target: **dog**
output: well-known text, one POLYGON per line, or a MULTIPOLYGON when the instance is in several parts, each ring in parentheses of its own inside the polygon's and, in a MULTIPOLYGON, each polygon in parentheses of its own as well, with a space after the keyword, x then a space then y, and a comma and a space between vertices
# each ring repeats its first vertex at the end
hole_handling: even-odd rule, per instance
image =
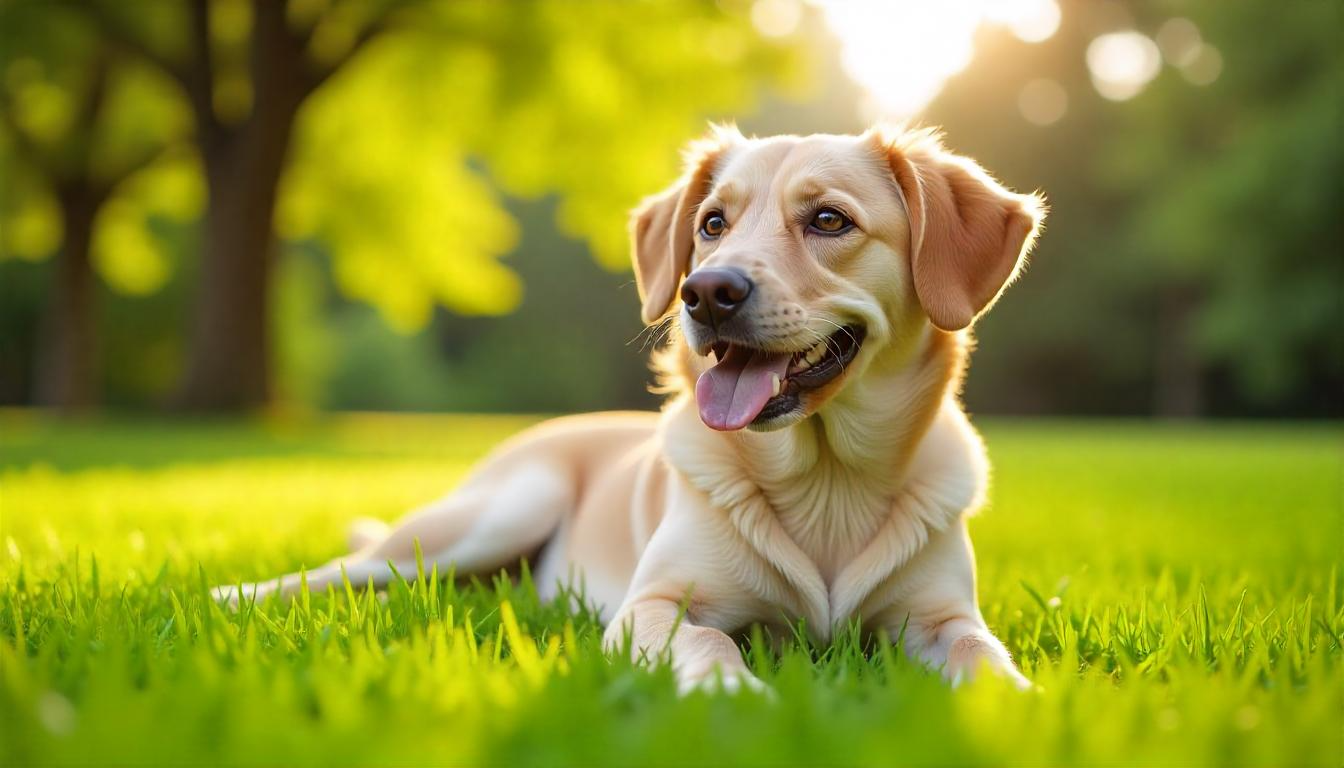
MULTIPOLYGON (((643 321, 676 323, 680 330, 654 357, 667 400, 660 413, 614 413, 558 418, 526 431, 498 448, 454 492, 406 516, 395 528, 361 526, 353 553, 306 573, 307 586, 391 581, 393 569, 413 571, 417 541, 428 561, 461 574, 492 572, 529 558, 544 598, 578 578, 605 622, 604 645, 672 665, 680 689, 759 687, 732 636, 755 623, 786 636, 799 620, 820 643, 846 622, 859 620, 865 631, 903 637, 906 652, 957 683, 987 669, 1023 688, 1030 685, 981 616, 966 518, 984 501, 989 467, 984 447, 958 400, 970 344, 969 327, 1016 277, 1043 223, 1044 199, 1007 190, 972 161, 948 151, 937 132, 872 129, 860 135, 750 138, 727 126, 690 145, 682 180, 642 204, 632 215, 633 259, 643 321)), ((242 587, 241 597, 294 593, 301 579, 295 574, 242 587)), ((221 587, 219 597, 237 602, 237 588, 221 587)))

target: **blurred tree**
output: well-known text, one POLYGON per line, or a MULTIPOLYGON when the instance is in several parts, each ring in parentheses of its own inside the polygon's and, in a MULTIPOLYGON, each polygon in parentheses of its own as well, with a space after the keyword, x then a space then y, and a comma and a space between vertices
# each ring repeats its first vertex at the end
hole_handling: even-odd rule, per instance
POLYGON ((152 66, 178 84, 195 122, 194 140, 200 152, 208 198, 202 241, 201 278, 180 401, 187 408, 233 408, 263 403, 268 394, 268 308, 273 252, 273 212, 279 179, 285 163, 295 117, 302 102, 377 33, 396 3, 350 3, 330 11, 318 3, 223 0, 118 3, 89 0, 67 2, 60 7, 80 14, 93 24, 104 41, 152 66), (337 26, 335 43, 328 41, 321 61, 307 52, 322 29, 323 20, 337 26))
POLYGON ((1235 399, 1259 409, 1297 400, 1299 407, 1329 408, 1344 389, 1343 317, 1344 265, 1339 243, 1344 242, 1344 148, 1340 141, 1344 103, 1344 56, 1340 49, 1341 7, 1338 3, 1299 3, 1284 8, 1212 3, 1199 7, 1171 4, 1170 11, 1190 15, 1227 61, 1216 81, 1204 88, 1193 87, 1172 71, 1119 116, 1097 175, 1111 191, 1133 200, 1132 219, 1111 253, 1127 256, 1132 265, 1123 288, 1150 296, 1157 321, 1154 375, 1156 410, 1167 414, 1193 415, 1218 405, 1217 385, 1234 390, 1235 399), (1128 145, 1125 163, 1116 163, 1122 145, 1128 145))
POLYGON ((165 85, 150 72, 119 55, 91 26, 66 10, 10 0, 0 4, 0 178, 0 257, 35 259, 56 251, 55 273, 48 282, 34 386, 35 402, 69 410, 92 406, 99 388, 95 266, 119 290, 135 292, 154 286, 155 245, 138 228, 143 212, 155 209, 155 190, 171 177, 181 158, 170 152, 186 131, 186 117, 160 105, 165 85))
POLYGON ((955 147, 978 157, 1013 186, 1046 190, 1052 210, 1030 270, 978 332, 983 340, 966 393, 971 406, 996 411, 1062 411, 1103 413, 1339 415, 1344 387, 1344 264, 1337 245, 1344 237, 1341 128, 1344 60, 1338 41, 1341 7, 1338 3, 1252 4, 1184 1, 1125 4, 1100 0, 1064 3, 1060 29, 1049 41, 1031 46, 998 32, 981 35, 973 65, 950 82, 928 113, 929 121, 945 125, 955 147), (1210 45, 1221 68, 1191 75, 1169 50, 1156 78, 1131 99, 1111 102, 1096 92, 1086 63, 1088 46, 1101 34, 1132 29, 1154 38, 1174 16, 1195 32, 1192 45, 1210 45), (1034 81, 1065 95, 1061 114, 1043 126, 1025 117, 1026 88, 1034 81))
MULTIPOLYGON (((378 307, 391 324, 406 331, 424 326, 435 303, 468 313, 505 313, 517 303, 522 289, 514 275, 496 261, 516 240, 515 223, 498 202, 485 173, 511 194, 560 193, 559 220, 565 233, 588 238, 602 264, 625 267, 625 210, 676 174, 675 149, 709 113, 747 106, 762 78, 788 75, 790 47, 760 42, 739 8, 725 12, 717 3, 465 2, 394 0, 7 0, 6 8, 22 11, 55 35, 77 25, 93 33, 74 54, 55 57, 88 94, 110 58, 128 59, 177 85, 174 93, 141 94, 145 107, 189 111, 207 200, 202 232, 200 278, 179 401, 191 409, 232 409, 263 403, 269 396, 271 299, 277 228, 289 241, 318 240, 333 259, 339 288, 378 307)), ((12 209, 33 205, 34 195, 14 184, 12 209)), ((122 235, 130 235, 129 211, 122 211, 122 235)), ((87 119, 69 122, 86 131, 87 119)))

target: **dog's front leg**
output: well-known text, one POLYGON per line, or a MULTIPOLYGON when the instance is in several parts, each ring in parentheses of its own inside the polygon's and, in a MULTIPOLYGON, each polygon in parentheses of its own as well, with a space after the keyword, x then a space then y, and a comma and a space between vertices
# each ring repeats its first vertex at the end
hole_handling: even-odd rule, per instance
POLYGON ((991 633, 977 604, 973 555, 965 527, 962 523, 932 535, 924 550, 908 565, 903 581, 911 587, 907 592, 900 583, 894 585, 903 597, 883 612, 879 622, 893 638, 903 634, 906 653, 939 671, 954 685, 967 682, 983 671, 1005 678, 1022 690, 1032 685, 1017 668, 1004 644, 991 633))
POLYGON ((744 551, 724 515, 713 510, 703 496, 688 487, 674 485, 669 491, 669 509, 642 552, 625 597, 606 629, 603 643, 609 651, 625 650, 627 639, 634 660, 654 664, 671 663, 682 694, 699 687, 711 687, 721 677, 725 690, 765 687, 750 673, 735 642, 728 633, 768 614, 750 583, 742 581, 753 572, 742 565, 754 561, 750 552, 744 551))
POLYGON ((933 629, 933 640, 922 655, 931 663, 942 667, 944 676, 955 686, 970 680, 983 670, 1004 678, 1020 689, 1028 689, 1032 684, 1017 668, 1003 643, 990 632, 978 610, 972 610, 962 616, 944 621, 933 629))
POLYGON ((606 630, 603 644, 611 651, 621 651, 628 641, 632 655, 636 661, 651 663, 671 663, 680 693, 685 694, 695 689, 713 687, 720 679, 725 690, 732 691, 745 687, 759 689, 765 687, 748 669, 736 644, 730 636, 716 628, 694 624, 675 600, 658 597, 649 597, 627 603, 606 630))

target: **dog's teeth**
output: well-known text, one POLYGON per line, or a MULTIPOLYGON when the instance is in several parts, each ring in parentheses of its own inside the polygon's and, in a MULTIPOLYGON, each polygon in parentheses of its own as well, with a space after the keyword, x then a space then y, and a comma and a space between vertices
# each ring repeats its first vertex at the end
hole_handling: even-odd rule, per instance
POLYGON ((827 342, 823 340, 807 351, 799 354, 798 358, 792 365, 790 370, 800 372, 809 369, 823 358, 828 353, 828 347, 827 342))
POLYGON ((772 397, 780 394, 782 387, 782 383, 778 374, 771 372, 772 384, 772 397))

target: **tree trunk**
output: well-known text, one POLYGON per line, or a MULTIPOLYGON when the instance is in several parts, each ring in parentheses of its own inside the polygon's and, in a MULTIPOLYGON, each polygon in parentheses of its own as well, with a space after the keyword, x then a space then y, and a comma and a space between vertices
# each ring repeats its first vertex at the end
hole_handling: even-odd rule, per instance
POLYGON ((1198 293, 1189 287, 1173 286, 1164 291, 1160 308, 1154 378, 1154 409, 1157 415, 1168 418, 1193 418, 1201 415, 1204 407, 1203 379, 1198 356, 1190 340, 1192 318, 1198 305, 1198 293))
POLYGON ((241 134, 236 144, 206 156, 209 203, 205 221, 201 271, 188 363, 177 404, 192 410, 237 410, 262 405, 268 400, 270 363, 268 342, 270 277, 274 257, 273 210, 289 134, 288 127, 282 134, 270 135, 260 131, 241 134))
POLYGON ((63 237, 47 299, 35 384, 35 400, 38 404, 69 412, 87 410, 95 405, 97 385, 95 282, 90 256, 93 221, 100 204, 97 194, 88 188, 58 190, 63 217, 63 237))
POLYGON ((202 268, 184 380, 176 398, 177 406, 190 410, 235 411, 264 405, 269 397, 270 358, 269 339, 270 276, 275 257, 274 208, 297 110, 309 91, 301 64, 302 44, 287 31, 283 2, 254 1, 251 73, 254 98, 251 114, 240 125, 221 125, 213 113, 208 91, 194 100, 209 194, 202 249, 202 268))

